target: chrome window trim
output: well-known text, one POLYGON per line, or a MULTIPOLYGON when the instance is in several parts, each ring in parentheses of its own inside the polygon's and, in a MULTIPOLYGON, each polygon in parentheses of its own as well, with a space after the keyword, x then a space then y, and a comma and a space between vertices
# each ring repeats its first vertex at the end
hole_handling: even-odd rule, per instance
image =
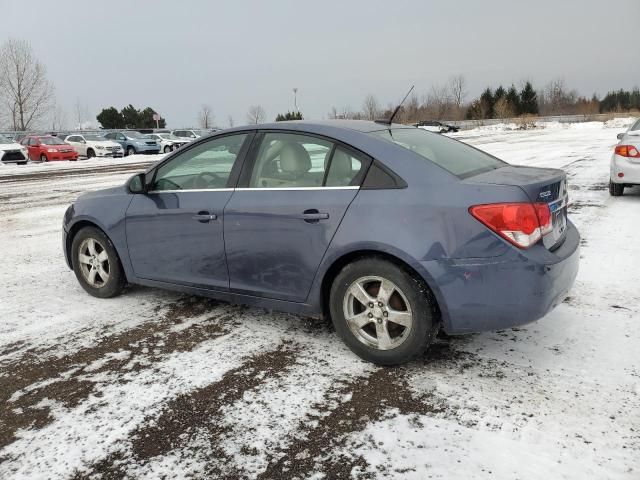
POLYGON ((215 189, 191 189, 169 190, 154 190, 147 192, 148 194, 171 193, 175 193, 198 192, 231 192, 235 190, 234 188, 219 188, 215 189))
POLYGON ((336 186, 334 187, 289 187, 257 188, 228 188, 206 189, 193 189, 171 190, 154 190, 147 192, 148 194, 171 193, 202 192, 222 192, 245 191, 307 191, 311 190, 315 191, 320 190, 357 190, 361 188, 358 186, 336 186))
POLYGON ((329 190, 357 190, 361 188, 358 186, 343 186, 325 187, 319 186, 321 187, 267 187, 263 188, 255 187, 246 187, 236 188, 236 191, 290 191, 329 190))

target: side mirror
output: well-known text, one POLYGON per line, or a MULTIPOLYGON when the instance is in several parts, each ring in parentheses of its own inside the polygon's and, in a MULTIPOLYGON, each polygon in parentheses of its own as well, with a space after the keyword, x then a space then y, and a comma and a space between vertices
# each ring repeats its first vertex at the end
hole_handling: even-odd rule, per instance
POLYGON ((624 138, 625 134, 626 133, 620 133, 618 134, 617 135, 617 139, 620 140, 624 138))
POLYGON ((146 182, 146 177, 145 173, 139 173, 134 176, 129 180, 128 184, 128 188, 131 194, 143 194, 147 193, 148 189, 146 182))

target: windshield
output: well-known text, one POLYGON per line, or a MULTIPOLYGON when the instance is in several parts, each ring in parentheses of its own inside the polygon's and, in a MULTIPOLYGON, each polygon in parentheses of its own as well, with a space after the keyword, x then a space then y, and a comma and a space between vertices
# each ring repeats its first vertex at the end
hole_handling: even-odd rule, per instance
POLYGON ((164 139, 171 140, 175 140, 179 138, 172 134, 158 134, 158 136, 164 139))
POLYGON ((56 137, 41 137, 40 139, 40 143, 46 145, 65 145, 65 142, 56 137))
POLYGON ((90 141, 104 141, 108 140, 104 137, 99 135, 84 135, 85 140, 90 141))
POLYGON ((14 142, 10 140, 10 139, 2 135, 0 135, 0 144, 10 144, 14 142))
POLYGON ((436 164, 460 178, 464 178, 502 167, 506 163, 464 143, 460 142, 439 134, 428 132, 422 129, 414 128, 398 128, 372 132, 371 135, 376 135, 403 147, 436 164))
POLYGON ((146 135, 144 135, 136 131, 127 131, 129 132, 124 132, 125 136, 129 138, 142 139, 150 138, 146 135))
POLYGON ((199 136, 203 136, 211 132, 208 131, 206 130, 192 130, 195 134, 199 136))

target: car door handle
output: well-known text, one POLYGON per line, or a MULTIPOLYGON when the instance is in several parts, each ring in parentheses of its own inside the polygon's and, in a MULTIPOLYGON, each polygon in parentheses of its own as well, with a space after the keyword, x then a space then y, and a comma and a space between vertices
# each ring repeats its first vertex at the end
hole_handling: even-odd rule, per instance
POLYGON ((192 217, 193 220, 196 220, 202 223, 207 223, 212 220, 216 220, 218 215, 214 214, 209 214, 211 213, 204 211, 202 211, 192 217))
POLYGON ((304 211, 301 217, 305 222, 310 223, 316 223, 320 220, 325 220, 329 219, 329 214, 327 213, 320 212, 316 209, 310 209, 304 211))

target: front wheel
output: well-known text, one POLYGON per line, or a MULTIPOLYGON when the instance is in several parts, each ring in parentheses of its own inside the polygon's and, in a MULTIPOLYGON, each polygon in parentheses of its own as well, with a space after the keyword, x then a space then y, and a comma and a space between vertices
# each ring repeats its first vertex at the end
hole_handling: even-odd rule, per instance
POLYGON ((163 152, 166 154, 172 151, 172 148, 168 145, 164 147, 163 152))
POLYGON ((48 161, 48 160, 45 154, 41 154, 40 159, 41 163, 42 161, 43 163, 48 161))
POLYGON ((128 146, 126 152, 127 156, 134 155, 136 154, 134 147, 130 146, 128 146))
POLYGON ((107 298, 116 296, 120 294, 125 285, 125 276, 116 250, 109 238, 100 230, 94 227, 85 227, 77 233, 72 242, 72 261, 74 272, 81 285, 90 295, 101 298, 107 298))
POLYGON ((95 157, 96 155, 93 149, 88 149, 87 152, 87 158, 90 158, 88 159, 95 157))
POLYGON ((436 333, 438 325, 434 317, 434 307, 428 289, 422 280, 415 277, 404 269, 388 261, 375 257, 358 260, 348 265, 338 274, 331 288, 330 301, 331 316, 337 332, 353 352, 364 359, 380 365, 395 365, 404 363, 424 352, 436 333))
POLYGON ((624 184, 618 184, 610 181, 609 184, 609 192, 611 196, 622 196, 624 192, 624 184))

